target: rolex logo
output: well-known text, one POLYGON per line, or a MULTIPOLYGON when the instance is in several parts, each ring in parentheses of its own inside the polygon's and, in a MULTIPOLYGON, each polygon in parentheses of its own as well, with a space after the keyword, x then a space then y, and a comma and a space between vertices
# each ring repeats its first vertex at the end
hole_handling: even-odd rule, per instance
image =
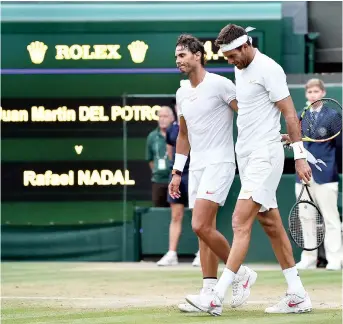
POLYGON ((29 45, 27 47, 32 63, 36 64, 40 64, 43 62, 45 55, 46 52, 48 48, 49 47, 42 42, 36 41, 34 42, 33 42, 29 45))
POLYGON ((128 45, 128 49, 129 49, 132 60, 135 63, 141 63, 144 61, 146 53, 148 49, 148 45, 143 42, 144 41, 139 41, 137 40, 128 45))

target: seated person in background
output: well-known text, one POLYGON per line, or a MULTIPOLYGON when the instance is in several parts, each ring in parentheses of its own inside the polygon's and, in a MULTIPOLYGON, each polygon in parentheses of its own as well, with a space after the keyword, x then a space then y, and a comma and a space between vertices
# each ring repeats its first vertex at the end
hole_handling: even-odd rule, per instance
POLYGON ((167 201, 168 185, 170 169, 166 146, 166 130, 174 120, 172 108, 166 106, 162 106, 158 113, 159 118, 158 123, 158 127, 150 133, 147 138, 146 153, 146 158, 149 163, 150 168, 152 172, 152 201, 154 207, 169 207, 169 203, 167 201))
MULTIPOLYGON (((171 220, 169 230, 169 250, 157 263, 158 266, 172 266, 178 264, 177 251, 177 247, 182 228, 182 222, 184 214, 184 208, 188 206, 188 182, 189 156, 182 174, 182 178, 180 186, 181 195, 180 198, 173 198, 168 194, 168 201, 171 207, 171 220)), ((175 121, 167 130, 166 135, 166 139, 168 156, 171 162, 170 167, 170 181, 172 176, 171 173, 172 167, 174 163, 176 148, 176 142, 179 130, 178 122, 175 121)), ((195 266, 200 266, 200 256, 198 251, 192 265, 195 266)))
MULTIPOLYGON (((322 213, 326 226, 326 234, 324 244, 327 262, 326 270, 340 270, 342 260, 341 249, 342 245, 341 226, 337 203, 338 197, 338 173, 337 156, 341 156, 341 135, 328 142, 320 143, 303 142, 305 147, 316 159, 320 159, 326 163, 326 165, 320 165, 322 171, 318 170, 314 164, 310 164, 312 171, 312 181, 309 189, 312 196, 322 213)), ((325 87, 323 81, 319 79, 310 79, 305 86, 305 93, 309 104, 326 96, 325 87)), ((297 269, 310 269, 316 268, 317 260, 317 250, 313 251, 303 251, 301 255, 301 260, 297 265, 297 269)), ((325 106, 314 108, 312 112, 315 123, 322 123, 324 128, 327 121, 325 110, 325 106)), ((302 186, 297 176, 296 181, 296 197, 299 196, 302 186)))

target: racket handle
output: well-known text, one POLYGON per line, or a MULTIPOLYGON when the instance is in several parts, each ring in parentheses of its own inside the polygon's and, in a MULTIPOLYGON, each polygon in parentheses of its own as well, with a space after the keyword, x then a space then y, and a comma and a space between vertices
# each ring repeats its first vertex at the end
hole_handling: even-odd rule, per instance
POLYGON ((308 184, 303 180, 301 180, 302 185, 305 186, 310 187, 311 185, 309 182, 308 184))

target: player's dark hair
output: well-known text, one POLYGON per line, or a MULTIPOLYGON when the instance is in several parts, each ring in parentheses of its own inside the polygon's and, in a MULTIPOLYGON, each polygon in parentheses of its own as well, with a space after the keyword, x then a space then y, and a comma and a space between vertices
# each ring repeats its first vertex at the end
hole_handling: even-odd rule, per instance
MULTIPOLYGON (((226 26, 220 31, 220 32, 215 42, 215 45, 219 47, 220 45, 224 44, 228 44, 232 42, 234 40, 244 35, 247 35, 247 33, 243 27, 234 24, 230 24, 226 26)), ((247 40, 246 44, 251 45, 250 41, 248 40, 247 40)), ((241 49, 241 46, 236 49, 241 49)))
POLYGON ((181 46, 188 50, 193 54, 195 54, 198 52, 202 53, 201 54, 201 65, 204 66, 205 64, 205 51, 203 43, 197 38, 192 35, 188 34, 181 34, 178 38, 176 45, 177 46, 181 46))

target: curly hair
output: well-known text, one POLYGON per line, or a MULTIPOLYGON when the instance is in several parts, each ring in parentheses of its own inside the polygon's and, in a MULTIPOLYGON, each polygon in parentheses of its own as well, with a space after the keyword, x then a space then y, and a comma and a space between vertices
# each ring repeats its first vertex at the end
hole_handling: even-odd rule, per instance
POLYGON ((198 52, 202 53, 201 54, 201 65, 204 66, 205 64, 205 51, 203 43, 197 38, 192 35, 188 34, 181 34, 178 38, 177 43, 176 41, 176 46, 181 46, 188 49, 192 54, 196 54, 198 52))

